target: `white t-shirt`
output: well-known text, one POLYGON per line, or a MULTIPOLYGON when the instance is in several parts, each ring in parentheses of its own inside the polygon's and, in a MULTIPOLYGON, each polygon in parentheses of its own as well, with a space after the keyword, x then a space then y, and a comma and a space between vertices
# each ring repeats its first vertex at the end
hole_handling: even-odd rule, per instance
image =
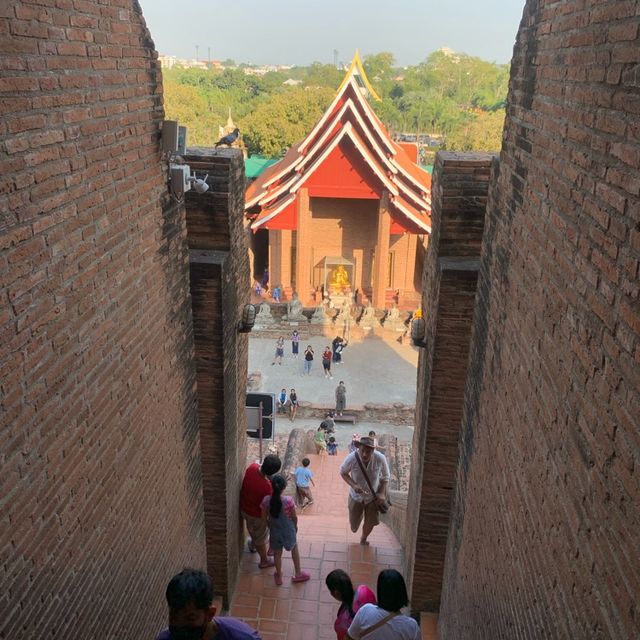
MULTIPOLYGON (((369 503, 374 499, 366 480, 355 457, 356 451, 346 456, 340 469, 341 474, 347 473, 365 493, 357 494, 352 486, 348 495, 355 501, 369 503)), ((390 474, 388 465, 385 455, 378 451, 374 451, 368 463, 364 465, 371 483, 375 491, 377 492, 381 481, 389 482, 390 474)))
MULTIPOLYGON (((405 615, 398 615, 387 622, 370 633, 365 635, 365 640, 420 640, 421 636, 419 627, 415 620, 405 615)), ((348 630, 349 636, 355 640, 359 640, 363 631, 375 624, 389 614, 389 612, 372 604, 364 604, 357 612, 348 630)))

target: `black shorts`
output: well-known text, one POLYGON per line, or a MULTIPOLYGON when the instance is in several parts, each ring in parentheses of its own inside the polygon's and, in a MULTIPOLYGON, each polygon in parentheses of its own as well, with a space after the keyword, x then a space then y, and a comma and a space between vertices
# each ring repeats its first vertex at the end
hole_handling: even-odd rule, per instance
POLYGON ((327 361, 323 360, 322 363, 324 370, 330 370, 331 361, 327 361))

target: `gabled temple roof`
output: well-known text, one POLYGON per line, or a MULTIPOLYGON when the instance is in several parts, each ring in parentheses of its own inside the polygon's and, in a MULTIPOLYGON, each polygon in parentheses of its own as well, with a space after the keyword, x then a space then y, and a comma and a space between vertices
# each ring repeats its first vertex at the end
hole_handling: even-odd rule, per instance
POLYGON ((390 211, 395 229, 415 233, 431 233, 431 176, 412 161, 404 149, 393 141, 385 127, 374 112, 363 94, 366 90, 377 99, 357 53, 331 104, 307 136, 298 144, 291 147, 283 158, 263 172, 247 189, 244 209, 251 220, 251 228, 296 228, 296 194, 301 187, 308 186, 310 196, 323 197, 379 198, 385 189, 390 194, 390 211))

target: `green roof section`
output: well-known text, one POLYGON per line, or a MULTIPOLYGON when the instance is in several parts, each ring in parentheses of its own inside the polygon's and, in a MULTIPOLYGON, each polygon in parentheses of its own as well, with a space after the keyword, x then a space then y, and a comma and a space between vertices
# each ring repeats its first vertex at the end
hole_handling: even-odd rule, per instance
POLYGON ((268 167, 279 161, 277 158, 267 158, 259 155, 255 155, 245 159, 245 174, 247 178, 252 179, 256 178, 268 167))
POLYGON ((421 164, 420 167, 424 170, 431 174, 433 173, 433 169, 434 165, 430 164, 429 165, 421 164))

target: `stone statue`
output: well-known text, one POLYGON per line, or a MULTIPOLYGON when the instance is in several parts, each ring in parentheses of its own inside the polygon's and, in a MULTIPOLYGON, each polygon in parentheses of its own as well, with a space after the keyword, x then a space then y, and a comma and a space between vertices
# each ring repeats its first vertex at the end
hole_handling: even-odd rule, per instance
POLYGON ((287 304, 287 313, 283 316, 283 320, 291 322, 307 322, 307 318, 303 314, 303 306, 298 297, 298 294, 294 292, 291 300, 287 304))
POLYGON ((401 319, 399 310, 395 304, 387 313, 387 315, 384 321, 384 328, 387 329, 398 332, 405 331, 406 327, 403 320, 401 319))
POLYGON ((260 306, 255 320, 255 325, 257 328, 264 327, 272 325, 275 321, 271 313, 270 305, 264 301, 260 306))
POLYGON ((359 321, 359 325, 364 329, 368 330, 381 326, 375 314, 375 308, 369 303, 365 308, 363 313, 359 321))
POLYGON ((319 305, 315 310, 311 318, 311 324, 321 324, 325 325, 330 324, 331 320, 326 313, 323 305, 319 305))
POLYGON ((351 320, 350 312, 351 310, 351 306, 348 300, 345 300, 340 308, 339 312, 335 318, 334 322, 336 325, 342 323, 347 322, 351 320))
POLYGON ((351 286, 349 279, 348 273, 343 265, 339 265, 331 271, 331 277, 328 284, 330 289, 334 290, 336 292, 343 292, 348 290, 351 286))

